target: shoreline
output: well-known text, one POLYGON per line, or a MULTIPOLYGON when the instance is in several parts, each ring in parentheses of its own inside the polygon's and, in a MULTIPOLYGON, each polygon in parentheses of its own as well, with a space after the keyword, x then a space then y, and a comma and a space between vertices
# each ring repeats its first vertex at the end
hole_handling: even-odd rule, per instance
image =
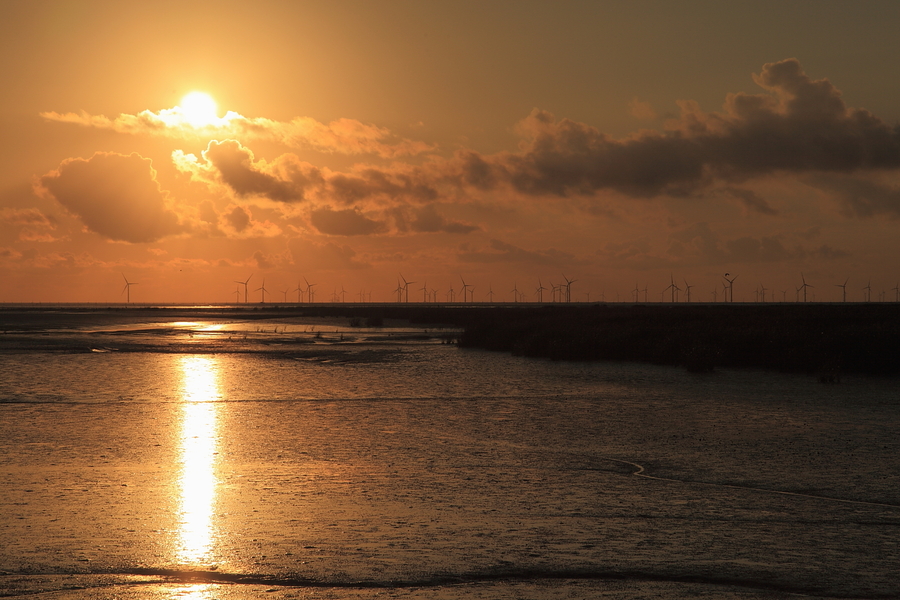
POLYGON ((241 305, 106 305, 64 304, 0 305, 0 331, 21 331, 66 321, 72 315, 104 317, 110 315, 144 318, 231 318, 247 320, 313 317, 346 318, 351 326, 380 326, 387 320, 405 320, 418 325, 462 328, 459 346, 504 352, 530 357, 572 361, 630 361, 683 367, 698 373, 720 368, 750 368, 817 375, 824 382, 837 382, 843 374, 900 375, 900 303, 876 303, 666 304, 587 303, 559 304, 449 304, 398 303, 270 304, 241 305))

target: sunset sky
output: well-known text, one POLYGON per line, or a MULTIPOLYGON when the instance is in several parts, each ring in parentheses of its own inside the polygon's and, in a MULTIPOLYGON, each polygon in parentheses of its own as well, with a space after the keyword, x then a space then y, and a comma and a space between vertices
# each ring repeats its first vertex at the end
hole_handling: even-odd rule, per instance
POLYGON ((735 277, 734 301, 755 301, 762 285, 768 299, 794 301, 804 276, 810 301, 840 301, 845 280, 848 300, 863 301, 869 281, 873 300, 895 300, 900 273, 900 58, 898 2, 463 2, 52 2, 0 1, 0 140, 0 302, 123 302, 126 277, 133 302, 214 303, 243 300, 242 280, 258 303, 264 281, 269 301, 296 301, 298 282, 316 283, 315 301, 328 301, 343 288, 345 301, 391 301, 401 273, 410 282, 409 300, 446 299, 452 285, 459 300, 461 278, 474 287, 475 301, 512 301, 514 287, 535 301, 537 288, 573 279, 572 300, 631 300, 636 286, 656 302, 673 279, 695 301, 722 300, 723 274, 735 277))

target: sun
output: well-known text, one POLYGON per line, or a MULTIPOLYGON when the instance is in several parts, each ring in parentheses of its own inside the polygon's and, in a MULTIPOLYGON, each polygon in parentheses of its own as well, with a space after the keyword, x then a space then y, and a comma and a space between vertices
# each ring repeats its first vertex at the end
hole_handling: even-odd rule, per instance
POLYGON ((180 105, 184 119, 189 124, 194 127, 204 127, 218 121, 217 110, 217 105, 211 96, 205 93, 196 91, 188 94, 182 98, 180 105))

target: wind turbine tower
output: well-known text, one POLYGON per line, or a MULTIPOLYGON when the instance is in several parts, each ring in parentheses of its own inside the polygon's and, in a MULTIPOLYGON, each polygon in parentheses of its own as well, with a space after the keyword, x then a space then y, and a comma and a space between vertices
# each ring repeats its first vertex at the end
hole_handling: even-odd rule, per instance
POLYGON ((121 293, 126 293, 126 302, 130 304, 130 286, 138 284, 135 282, 129 282, 123 272, 122 276, 125 281, 125 285, 121 293))
POLYGON ((239 285, 243 285, 244 287, 244 303, 248 303, 248 285, 249 281, 252 277, 252 273, 251 276, 248 277, 246 281, 236 281, 239 285))
POLYGON ((805 278, 801 272, 801 276, 802 284, 799 289, 802 289, 803 295, 803 302, 806 303, 807 301, 807 288, 811 287, 815 287, 808 284, 805 282, 805 278))
POLYGON ((842 288, 842 301, 846 303, 846 286, 849 280, 849 276, 843 284, 837 284, 834 286, 842 288))

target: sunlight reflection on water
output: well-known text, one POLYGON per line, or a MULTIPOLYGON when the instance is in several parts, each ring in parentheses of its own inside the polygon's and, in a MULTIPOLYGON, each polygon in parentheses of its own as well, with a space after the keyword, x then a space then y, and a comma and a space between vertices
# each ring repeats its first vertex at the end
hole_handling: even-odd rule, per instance
POLYGON ((181 462, 182 468, 180 485, 181 499, 180 541, 178 548, 179 559, 183 562, 198 563, 208 558, 214 534, 213 511, 217 480, 215 472, 218 436, 217 427, 217 416, 218 406, 215 401, 221 399, 219 369, 215 358, 192 355, 181 356, 183 406, 181 446, 181 462))

